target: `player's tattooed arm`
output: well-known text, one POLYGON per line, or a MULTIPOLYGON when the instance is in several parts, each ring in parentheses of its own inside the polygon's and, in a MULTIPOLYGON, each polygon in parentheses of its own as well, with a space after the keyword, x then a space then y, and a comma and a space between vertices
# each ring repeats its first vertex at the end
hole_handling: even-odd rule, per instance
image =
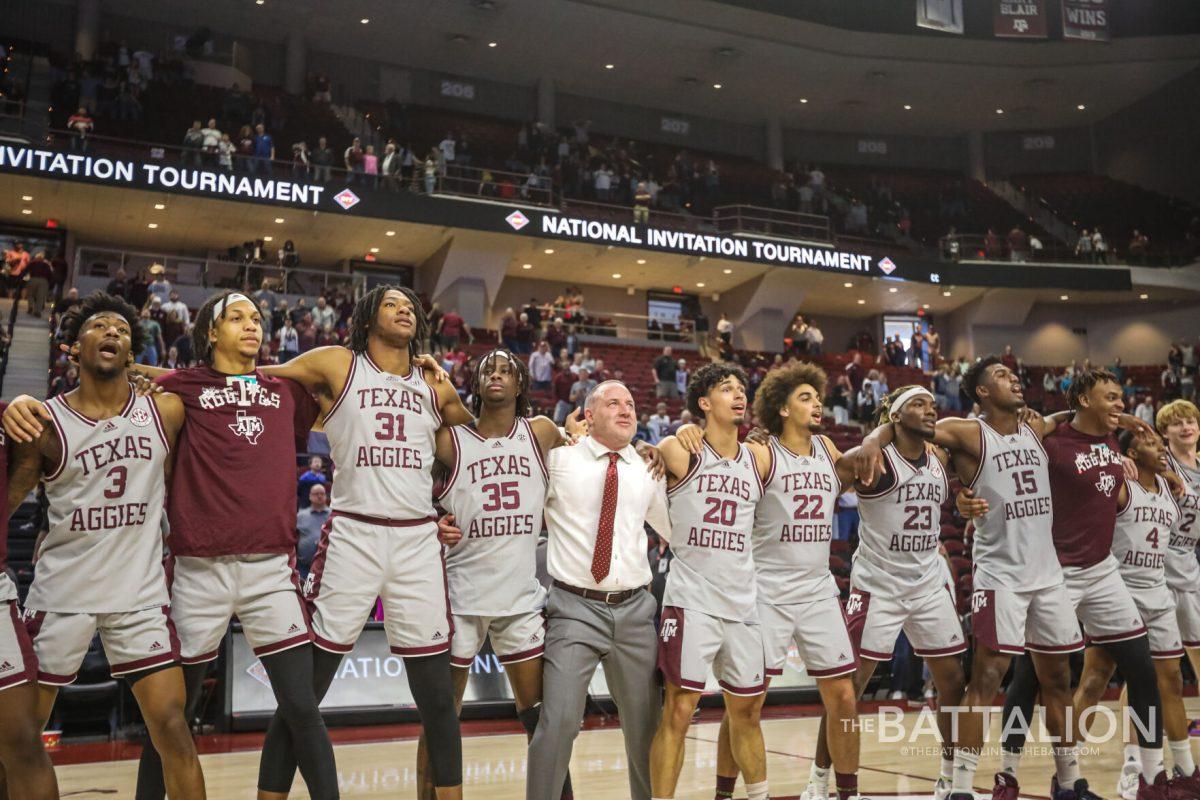
POLYGON ((5 432, 16 443, 28 443, 36 440, 51 421, 51 416, 43 402, 29 395, 22 395, 13 399, 4 411, 2 420, 5 432))
POLYGON ((675 436, 668 436, 659 442, 657 448, 663 459, 669 486, 673 486, 687 475, 693 456, 678 440, 675 436))

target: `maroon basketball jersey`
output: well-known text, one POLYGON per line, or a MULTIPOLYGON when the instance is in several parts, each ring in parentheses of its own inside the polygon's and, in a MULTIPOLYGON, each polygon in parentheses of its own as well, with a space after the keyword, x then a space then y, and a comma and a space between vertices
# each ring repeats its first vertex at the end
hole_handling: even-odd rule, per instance
POLYGON ((180 433, 167 506, 170 529, 169 545, 173 555, 207 557, 293 552, 296 544, 296 454, 305 450, 308 432, 320 412, 316 401, 297 383, 256 373, 229 376, 202 365, 166 374, 156 381, 181 397, 186 409, 185 423, 180 433))
POLYGON ((1100 563, 1110 555, 1116 522, 1118 495, 1124 480, 1119 448, 1114 435, 1096 436, 1083 433, 1068 423, 1060 425, 1042 441, 1049 457, 1049 475, 1054 506, 1053 537, 1059 561, 1064 566, 1084 568, 1100 563))
MULTIPOLYGON (((9 441, 2 427, 0 427, 0 518, 3 522, 3 530, 0 530, 0 574, 6 570, 8 526, 9 510, 7 506, 8 458, 9 441)), ((0 400, 0 415, 2 415, 8 404, 0 400)))

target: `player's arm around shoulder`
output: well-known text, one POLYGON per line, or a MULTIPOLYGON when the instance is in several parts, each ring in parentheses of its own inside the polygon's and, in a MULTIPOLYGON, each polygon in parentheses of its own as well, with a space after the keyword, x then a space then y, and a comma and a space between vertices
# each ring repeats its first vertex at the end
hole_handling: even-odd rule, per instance
POLYGON ((686 476, 690 466, 692 455, 673 434, 661 440, 657 446, 666 469, 668 486, 673 486, 686 476))
POLYGON ((163 425, 169 446, 174 449, 178 435, 184 424, 186 412, 182 398, 177 394, 170 392, 160 392, 152 395, 152 400, 155 404, 163 425))
POLYGON ((448 470, 453 470, 457 456, 453 435, 449 427, 444 425, 435 432, 435 460, 448 470))
POLYGON ((747 440, 742 443, 752 454, 760 479, 765 483, 771 473, 773 464, 773 455, 771 447, 762 441, 758 440, 747 440))
POLYGON ((14 441, 11 446, 9 456, 8 491, 7 497, 9 516, 13 513, 36 486, 46 471, 56 465, 61 458, 61 443, 53 426, 46 426, 38 435, 28 440, 14 441))
POLYGON ((964 451, 975 457, 979 457, 980 427, 982 422, 959 417, 946 417, 936 423, 933 443, 951 451, 964 451))
POLYGON ((348 348, 337 345, 331 345, 312 349, 295 357, 283 364, 261 366, 258 370, 263 374, 271 377, 292 379, 317 395, 323 394, 337 398, 345 387, 354 354, 348 348))
MULTIPOLYGON (((539 415, 528 420, 543 458, 547 458, 552 450, 563 445, 569 444, 571 440, 563 436, 562 430, 549 418, 543 415, 539 415)), ((567 434, 578 436, 586 435, 586 423, 582 423, 582 429, 576 427, 575 431, 571 430, 572 426, 571 419, 567 419, 567 434)), ((579 412, 577 408, 571 415, 579 425, 578 416, 579 412)))
POLYGON ((433 388, 443 422, 447 426, 466 424, 474 421, 474 417, 465 406, 453 384, 449 381, 434 382, 433 377, 427 374, 426 378, 433 388))

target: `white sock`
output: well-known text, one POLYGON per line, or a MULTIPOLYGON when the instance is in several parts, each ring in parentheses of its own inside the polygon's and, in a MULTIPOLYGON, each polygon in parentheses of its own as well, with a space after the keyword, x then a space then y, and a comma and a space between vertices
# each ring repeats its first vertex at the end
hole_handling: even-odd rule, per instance
POLYGON ((952 755, 949 759, 943 756, 941 760, 941 766, 940 777, 948 781, 952 781, 954 772, 954 759, 952 755))
POLYGON ((827 791, 829 780, 830 768, 821 768, 814 762, 810 768, 809 784, 824 787, 827 791))
POLYGON ((1164 757, 1162 748, 1151 748, 1139 747, 1139 752, 1141 764, 1141 771, 1143 776, 1148 783, 1152 783, 1159 774, 1164 771, 1164 757))
POLYGON ((1124 762, 1123 771, 1128 772, 1141 772, 1141 762, 1138 745, 1126 744, 1124 747, 1124 762))
POLYGON ((1168 741, 1168 745, 1171 752, 1174 765, 1177 770, 1186 776, 1190 776, 1196 771, 1196 765, 1191 750, 1189 738, 1178 741, 1168 741))
POLYGON ((760 782, 751 784, 747 783, 745 787, 748 796, 748 800, 768 800, 769 795, 768 790, 768 781, 764 780, 760 782))
POLYGON ((974 793, 973 784, 980 757, 979 753, 960 748, 955 750, 954 761, 954 769, 952 781, 952 792, 959 792, 974 793))
POLYGON ((1080 777, 1078 757, 1079 750, 1077 746, 1053 746, 1053 752, 1059 786, 1063 788, 1073 788, 1075 783, 1080 777))
POLYGON ((1001 771, 1009 774, 1015 777, 1022 757, 1023 750, 1012 751, 1008 750, 1002 750, 1001 771))

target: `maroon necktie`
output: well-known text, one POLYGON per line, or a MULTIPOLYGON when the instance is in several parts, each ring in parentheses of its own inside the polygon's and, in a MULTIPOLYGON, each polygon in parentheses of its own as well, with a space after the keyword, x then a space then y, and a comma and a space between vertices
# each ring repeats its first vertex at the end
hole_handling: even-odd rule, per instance
POLYGON ((613 530, 618 491, 617 459, 619 455, 613 451, 608 454, 609 462, 606 474, 597 535, 591 569, 591 573, 596 583, 600 583, 608 576, 611 567, 613 530))

